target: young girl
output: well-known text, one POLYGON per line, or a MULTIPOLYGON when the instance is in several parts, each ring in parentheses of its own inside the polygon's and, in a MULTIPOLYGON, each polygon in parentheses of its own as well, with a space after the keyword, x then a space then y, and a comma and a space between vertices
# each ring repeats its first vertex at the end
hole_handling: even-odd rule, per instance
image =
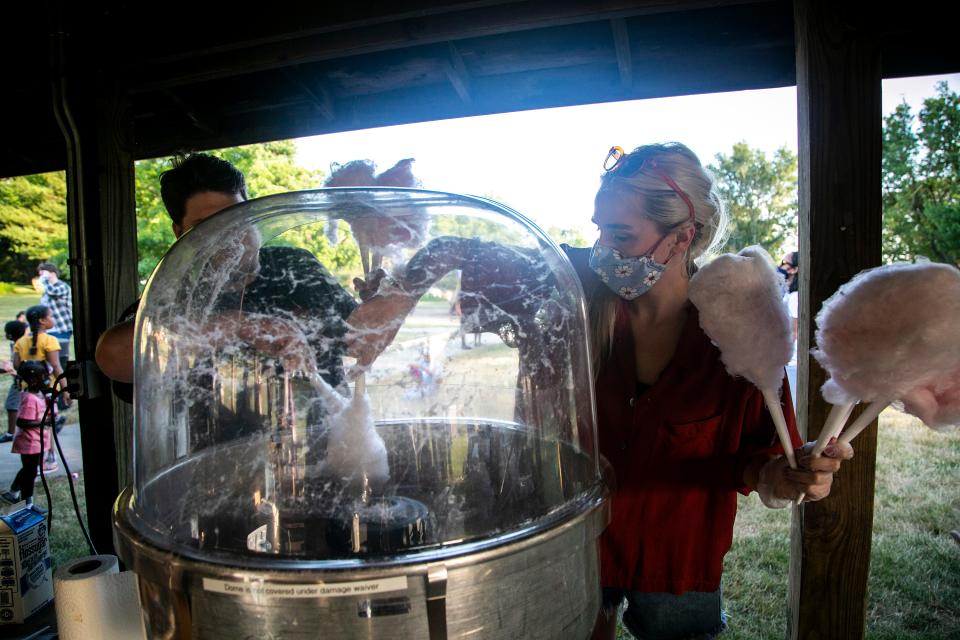
POLYGON ((17 316, 17 320, 10 321, 5 324, 5 338, 9 340, 10 354, 10 360, 0 362, 0 370, 11 376, 11 383, 5 401, 5 407, 8 419, 7 432, 0 435, 0 443, 12 441, 16 428, 16 422, 20 399, 20 392, 19 385, 16 379, 16 369, 13 365, 14 355, 14 344, 28 331, 24 313, 20 312, 17 316), (18 318, 24 317, 23 322, 18 318))
MULTIPOLYGON (((52 424, 56 411, 55 403, 49 403, 44 392, 47 387, 49 374, 45 363, 34 360, 22 362, 17 370, 18 376, 25 389, 21 392, 16 434, 14 438, 11 452, 20 454, 22 467, 15 478, 9 491, 3 493, 3 498, 11 502, 25 500, 28 506, 33 506, 33 497, 35 480, 42 456, 41 439, 41 426, 43 430, 43 450, 52 448, 52 432, 48 425, 52 424)), ((33 507, 42 512, 43 508, 33 507)))
MULTIPOLYGON (((22 336, 14 345, 14 367, 18 369, 21 363, 28 361, 38 361, 45 362, 52 374, 49 381, 50 386, 62 372, 59 356, 60 344, 58 340, 47 333, 55 324, 51 310, 46 305, 36 305, 26 309, 26 317, 30 330, 30 334, 22 336)), ((44 471, 56 471, 57 465, 51 454, 44 463, 44 471)), ((71 403, 69 396, 64 390, 61 396, 67 406, 71 403)))

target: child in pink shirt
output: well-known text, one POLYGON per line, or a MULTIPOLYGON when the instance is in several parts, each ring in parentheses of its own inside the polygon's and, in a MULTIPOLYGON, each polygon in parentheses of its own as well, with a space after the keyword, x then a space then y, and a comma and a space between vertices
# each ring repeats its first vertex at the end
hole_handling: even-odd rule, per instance
POLYGON ((45 363, 41 361, 26 361, 21 363, 17 371, 22 384, 26 387, 21 393, 16 432, 13 441, 11 453, 20 454, 22 467, 13 482, 9 491, 3 493, 3 498, 12 502, 24 500, 32 507, 35 480, 43 452, 52 448, 52 432, 48 425, 53 425, 56 413, 56 406, 47 401, 45 391, 49 378, 49 372, 45 363))

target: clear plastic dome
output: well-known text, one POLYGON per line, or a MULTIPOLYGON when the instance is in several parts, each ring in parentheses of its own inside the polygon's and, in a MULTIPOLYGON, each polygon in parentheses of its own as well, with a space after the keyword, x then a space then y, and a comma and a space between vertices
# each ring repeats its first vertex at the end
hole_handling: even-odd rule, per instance
MULTIPOLYGON (((134 465, 130 526, 159 547, 198 559, 227 564, 307 560, 332 568, 456 553, 534 534, 586 509, 600 487, 585 305, 578 278, 562 251, 524 217, 486 199, 437 192, 368 188, 319 190, 278 195, 242 203, 206 220, 181 238, 164 258, 147 285, 137 317, 134 465), (394 274, 408 273, 428 258, 436 265, 413 312, 404 317, 393 341, 361 377, 344 347, 350 319, 359 302, 352 280, 379 266, 394 274)), ((382 283, 378 297, 400 284, 382 283)), ((397 329, 384 319, 382 331, 397 329)))

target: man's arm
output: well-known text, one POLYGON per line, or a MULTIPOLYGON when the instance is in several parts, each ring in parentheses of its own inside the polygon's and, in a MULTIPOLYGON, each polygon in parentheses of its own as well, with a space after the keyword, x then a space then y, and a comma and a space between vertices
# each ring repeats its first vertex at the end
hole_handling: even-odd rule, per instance
POLYGON ((117 324, 110 328, 99 337, 95 353, 95 361, 103 373, 113 380, 125 383, 132 383, 134 376, 133 370, 134 356, 134 320, 129 320, 117 324))
POLYGON ((42 277, 41 279, 42 285, 47 296, 52 299, 61 299, 66 297, 70 292, 70 288, 68 284, 62 280, 58 280, 55 282, 50 282, 42 277))

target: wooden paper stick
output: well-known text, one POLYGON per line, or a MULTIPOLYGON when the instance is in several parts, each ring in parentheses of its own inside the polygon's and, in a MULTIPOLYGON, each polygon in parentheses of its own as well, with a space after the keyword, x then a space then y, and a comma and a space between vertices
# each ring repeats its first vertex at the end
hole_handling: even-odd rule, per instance
POLYGON ((837 437, 842 430, 856 403, 851 402, 838 405, 833 405, 812 451, 813 457, 819 457, 832 438, 837 437))
MULTIPOLYGON (((813 457, 819 457, 829 443, 831 439, 837 436, 843 428, 856 403, 845 403, 838 405, 833 405, 812 451, 813 457)), ((795 500, 795 505, 800 505, 803 501, 805 497, 805 493, 801 493, 795 500)))
POLYGON ((354 393, 355 398, 362 397, 365 393, 365 373, 360 373, 355 380, 355 384, 354 393))
POLYGON ((842 443, 847 444, 869 425, 885 408, 889 406, 892 401, 888 400, 877 400, 869 404, 861 415, 843 432, 838 441, 842 443))
POLYGON ((775 427, 789 464, 792 469, 797 468, 793 445, 787 427, 778 395, 775 390, 761 390, 767 407, 774 421, 775 427))

